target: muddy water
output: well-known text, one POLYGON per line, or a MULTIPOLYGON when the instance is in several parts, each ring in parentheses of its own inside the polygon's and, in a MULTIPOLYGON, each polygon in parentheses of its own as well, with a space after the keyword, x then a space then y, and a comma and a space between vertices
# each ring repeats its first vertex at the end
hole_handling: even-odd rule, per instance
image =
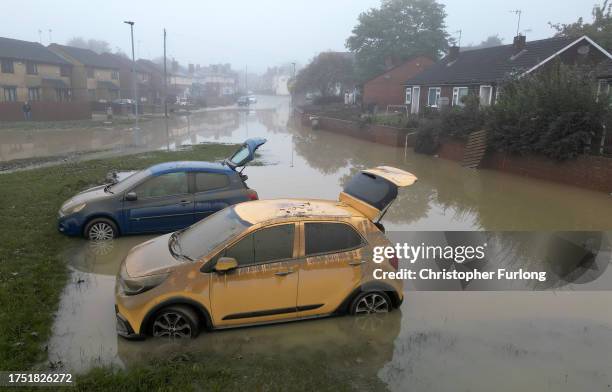
MULTIPOLYGON (((242 356, 268 354, 283 356, 324 354, 336 366, 350 367, 379 378, 392 390, 404 390, 407 384, 418 390, 535 390, 609 390, 612 379, 609 357, 612 350, 612 314, 608 311, 612 298, 611 292, 408 292, 401 310, 380 318, 357 319, 346 317, 203 334, 194 341, 180 344, 160 341, 129 342, 116 337, 113 304, 114 276, 122 259, 130 248, 150 238, 146 235, 118 239, 111 244, 95 245, 76 239, 65 257, 73 269, 72 280, 65 288, 49 346, 49 359, 77 372, 95 365, 112 363, 124 367, 154 355, 164 356, 171 352, 193 351, 202 353, 222 351, 242 356)), ((358 169, 383 164, 398 166, 416 174, 420 180, 415 186, 402 192, 384 220, 385 226, 393 230, 543 230, 611 229, 612 198, 604 194, 488 171, 474 171, 461 168, 455 163, 320 131, 315 132, 295 126, 291 121, 288 100, 261 97, 261 108, 249 111, 223 110, 193 115, 185 134, 177 134, 170 142, 162 137, 143 147, 152 149, 211 141, 238 142, 253 136, 264 136, 270 141, 261 150, 266 166, 246 168, 250 186, 258 191, 261 198, 286 197, 336 198, 344 182, 358 169)), ((129 142, 121 141, 118 146, 129 146, 129 142)))

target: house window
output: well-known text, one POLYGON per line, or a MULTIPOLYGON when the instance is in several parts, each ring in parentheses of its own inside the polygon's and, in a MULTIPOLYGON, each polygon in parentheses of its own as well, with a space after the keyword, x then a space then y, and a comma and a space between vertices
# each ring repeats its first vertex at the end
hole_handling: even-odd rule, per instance
POLYGON ((40 99, 40 88, 38 87, 30 87, 32 88, 28 88, 28 100, 31 101, 39 101, 40 99))
POLYGON ((439 87, 430 87, 428 93, 428 106, 433 107, 438 107, 438 102, 440 98, 441 92, 441 88, 439 87))
POLYGON ((26 62, 26 73, 30 75, 37 75, 38 73, 38 68, 36 63, 32 62, 26 62))
POLYGON ((14 73, 14 71, 13 60, 6 59, 2 59, 1 62, 1 72, 4 73, 14 73))
POLYGON ((607 96, 610 103, 612 106, 612 79, 610 80, 602 80, 599 82, 598 91, 598 96, 607 96))
POLYGON ((69 101, 70 101, 70 96, 69 89, 65 88, 57 88, 55 89, 56 93, 56 100, 60 102, 69 101))
POLYGON ((112 70, 111 74, 111 78, 114 80, 118 80, 118 72, 114 70, 112 70))
POLYGON ((92 68, 86 68, 87 76, 87 78, 94 78, 94 69, 92 68))
POLYGON ((462 107, 466 105, 463 101, 463 97, 465 97, 469 94, 469 90, 468 87, 454 87, 453 90, 453 94, 452 105, 454 106, 458 106, 462 107))
POLYGON ((483 106, 490 106, 492 101, 492 99, 493 87, 489 85, 482 85, 484 86, 480 86, 480 91, 479 95, 480 99, 480 105, 483 106))
POLYGON ((69 77, 70 75, 70 67, 68 66, 60 66, 60 76, 65 77, 69 77))
POLYGON ((406 105, 410 105, 412 102, 412 89, 411 87, 407 87, 405 91, 405 103, 406 105))
POLYGON ((17 94, 16 87, 4 87, 3 91, 4 93, 4 101, 9 102, 13 102, 17 101, 17 94))

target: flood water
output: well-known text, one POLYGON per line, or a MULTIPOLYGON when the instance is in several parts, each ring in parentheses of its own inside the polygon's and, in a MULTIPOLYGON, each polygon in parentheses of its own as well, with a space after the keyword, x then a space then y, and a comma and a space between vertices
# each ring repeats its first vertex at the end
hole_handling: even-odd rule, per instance
MULTIPOLYGON (((201 334, 196 340, 180 344, 151 339, 143 342, 129 342, 116 337, 113 293, 115 274, 128 249, 152 237, 138 236, 121 238, 109 244, 92 244, 76 238, 64 256, 73 270, 71 281, 65 288, 49 345, 49 359, 71 370, 82 371, 94 365, 112 363, 124 367, 152 356, 181 351, 211 352, 217 350, 243 356, 264 354, 285 355, 325 354, 333 366, 351 367, 379 378, 390 390, 403 391, 409 385, 416 390, 514 391, 518 389, 555 391, 610 390, 612 375, 610 356, 612 349, 612 293, 605 291, 565 292, 407 292, 401 310, 379 318, 359 319, 344 317, 201 334)), ((397 166, 413 173, 420 179, 414 186, 403 190, 383 221, 388 230, 610 230, 612 226, 612 197, 605 194, 491 171, 463 169, 456 163, 330 133, 298 127, 291 118, 288 99, 262 96, 258 105, 250 111, 231 109, 211 111, 190 116, 189 123, 170 129, 170 138, 159 124, 143 129, 137 140, 126 134, 109 135, 110 143, 91 130, 85 149, 111 149, 116 153, 131 149, 157 149, 204 142, 240 142, 249 137, 264 136, 269 142, 260 149, 265 166, 247 167, 248 185, 258 191, 260 198, 293 197, 335 199, 347 179, 359 169, 381 165, 397 166)), ((60 147, 26 147, 43 145, 40 133, 27 136, 13 136, 13 149, 51 155, 67 148, 82 148, 68 135, 60 147)), ((4 149, 1 158, 18 157, 4 149)))

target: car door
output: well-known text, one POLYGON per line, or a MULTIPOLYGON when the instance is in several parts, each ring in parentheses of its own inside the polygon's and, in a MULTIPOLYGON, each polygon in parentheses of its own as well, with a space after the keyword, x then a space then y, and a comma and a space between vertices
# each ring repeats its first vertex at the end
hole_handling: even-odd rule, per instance
POLYGON ((237 193, 233 188, 229 176, 223 173, 199 172, 193 173, 194 179, 194 220, 198 221, 232 204, 232 200, 236 199, 237 193))
POLYGON ((131 233, 154 232, 164 232, 177 230, 190 225, 194 220, 194 202, 193 195, 189 193, 188 182, 188 172, 171 172, 152 177, 140 184, 127 193, 135 193, 137 200, 124 200, 124 208, 131 233))
POLYGON ((364 259, 362 253, 366 242, 353 226, 347 223, 336 221, 323 222, 315 221, 305 221, 301 225, 304 241, 304 260, 299 265, 298 304, 298 317, 304 317, 335 312, 338 307, 362 281, 362 264, 364 259))
POLYGON ((296 318, 296 302, 298 279, 298 273, 295 259, 298 239, 294 223, 284 223, 263 228, 247 234, 226 248, 217 258, 222 256, 236 258, 239 268, 223 273, 211 272, 210 298, 213 322, 218 327, 242 324, 248 324, 296 318))

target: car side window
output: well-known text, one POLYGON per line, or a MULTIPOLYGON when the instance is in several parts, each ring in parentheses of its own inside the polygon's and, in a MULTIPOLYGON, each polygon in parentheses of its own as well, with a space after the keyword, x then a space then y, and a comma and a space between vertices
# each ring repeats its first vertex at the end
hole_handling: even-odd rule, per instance
POLYGON ((340 223, 329 223, 325 222, 315 223, 306 222, 305 225, 305 248, 306 256, 327 253, 340 252, 356 248, 363 243, 362 237, 358 234, 354 228, 346 224, 340 223))
POLYGON ((183 172, 176 172, 174 173, 169 173, 150 178, 143 183, 139 185, 133 190, 137 195, 139 199, 145 198, 166 196, 183 194, 188 193, 188 188, 187 173, 183 172))
POLYGON ((233 245, 226 249, 224 256, 235 258, 240 266, 245 266, 264 263, 279 260, 289 259, 293 257, 293 249, 295 228, 294 224, 285 224, 261 229, 253 233, 246 236, 233 245))
POLYGON ((277 260, 289 259, 293 257, 294 233, 294 224, 285 224, 262 229, 254 233, 255 262, 260 263, 277 260))
POLYGON ((223 174, 215 173, 195 173, 195 193, 202 192, 224 188, 228 186, 230 181, 227 175, 223 174))

